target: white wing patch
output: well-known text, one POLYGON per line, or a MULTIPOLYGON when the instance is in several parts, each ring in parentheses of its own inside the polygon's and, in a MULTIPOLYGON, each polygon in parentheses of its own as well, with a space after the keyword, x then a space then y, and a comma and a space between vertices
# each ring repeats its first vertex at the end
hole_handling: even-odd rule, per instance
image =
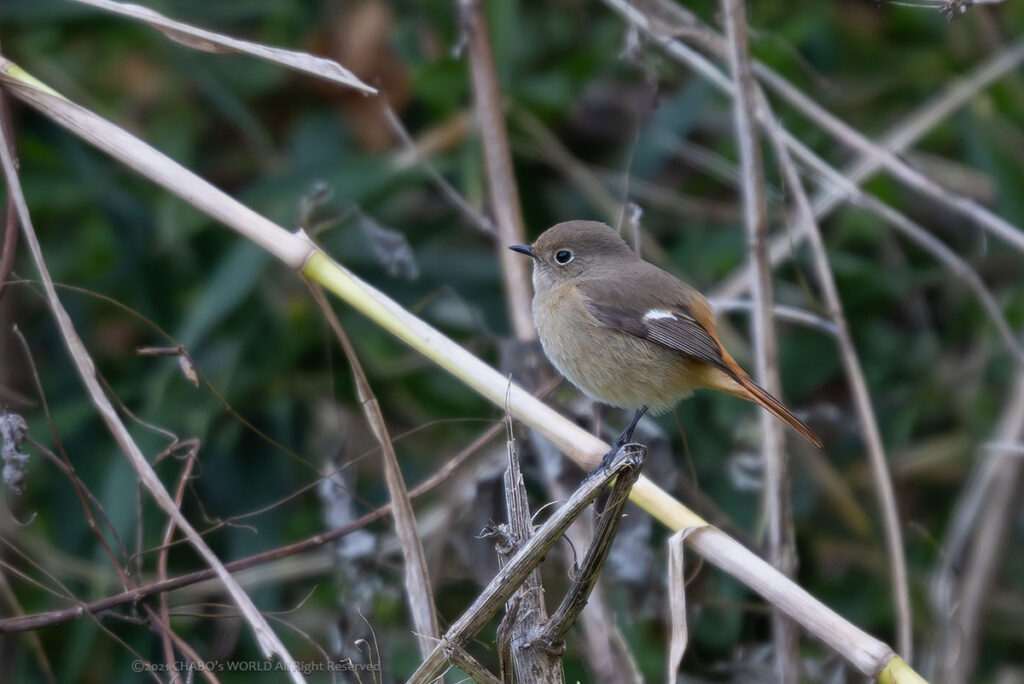
POLYGON ((643 316, 644 320, 671 319, 675 320, 676 316, 672 313, 668 311, 657 309, 651 309, 643 316))

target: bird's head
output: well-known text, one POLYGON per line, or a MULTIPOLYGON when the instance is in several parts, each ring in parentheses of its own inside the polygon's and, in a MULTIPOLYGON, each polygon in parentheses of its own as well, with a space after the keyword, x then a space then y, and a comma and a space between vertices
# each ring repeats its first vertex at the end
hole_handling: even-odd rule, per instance
POLYGON ((530 245, 511 245, 509 249, 530 256, 534 261, 533 281, 535 290, 539 292, 558 286, 574 278, 612 276, 625 265, 638 258, 625 241, 608 225, 599 222, 578 220, 556 224, 544 232, 530 245))

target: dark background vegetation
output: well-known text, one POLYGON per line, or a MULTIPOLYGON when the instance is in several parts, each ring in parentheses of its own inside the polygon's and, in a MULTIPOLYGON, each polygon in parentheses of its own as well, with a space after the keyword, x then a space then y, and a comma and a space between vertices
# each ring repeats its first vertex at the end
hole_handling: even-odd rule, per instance
MULTIPOLYGON (((302 281, 272 258, 21 105, 13 107, 22 178, 49 266, 63 300, 113 393, 139 418, 201 443, 200 464, 182 508, 198 527, 247 515, 205 538, 227 560, 302 539, 387 501, 383 477, 344 362, 302 281), (137 356, 137 346, 167 344, 157 326, 185 345, 210 384, 195 388, 172 360, 137 356), (335 488, 315 484, 321 473, 340 467, 335 488)), ((379 102, 247 57, 194 52, 145 27, 73 3, 21 0, 0 5, 2 52, 62 93, 110 118, 281 225, 307 227, 333 257, 487 360, 497 364, 509 330, 494 245, 455 211, 421 169, 408 163, 379 110, 379 102), (412 262, 395 262, 377 228, 396 230, 410 243, 412 262), (322 185, 331 197, 310 210, 310 199, 322 185)), ((562 219, 614 220, 624 194, 644 209, 645 255, 706 291, 743 264, 747 255, 739 199, 727 167, 735 158, 729 100, 651 45, 628 46, 623 22, 599 1, 491 3, 491 28, 529 236, 562 219), (683 142, 722 156, 724 179, 677 153, 683 142), (580 186, 579 172, 597 181, 597 195, 580 186), (569 165, 545 136, 564 146, 569 165)), ((925 594, 954 503, 993 431, 1016 370, 1013 359, 974 297, 935 260, 860 209, 844 207, 822 223, 829 253, 882 428, 900 505, 919 646, 942 616, 930 614, 925 594)), ((1016 40, 1024 26, 1021 2, 974 9, 950 24, 935 10, 850 1, 751 2, 752 52, 865 134, 878 138, 955 78, 1016 40)), ((330 55, 380 87, 415 139, 436 138, 430 162, 473 203, 487 210, 479 138, 467 121, 472 95, 453 2, 299 2, 250 0, 161 3, 153 7, 182 20, 255 41, 330 55)), ((778 329, 785 396, 825 438, 824 458, 791 441, 800 584, 854 623, 892 644, 893 608, 871 476, 834 342, 816 330, 784 324, 778 329)), ((402 589, 401 558, 386 521, 335 547, 270 565, 250 589, 254 599, 327 649, 366 662, 353 641, 376 637, 386 682, 407 675, 419 660, 402 589)), ((0 309, 0 371, 5 403, 25 416, 36 441, 55 445, 13 325, 25 333, 62 446, 132 550, 140 522, 135 475, 91 409, 36 284, 10 286, 0 309)), ((430 475, 495 419, 501 412, 344 305, 337 308, 384 410, 409 486, 430 475)), ((760 543, 756 411, 739 400, 699 393, 644 434, 655 444, 650 470, 683 500, 682 479, 693 480, 715 505, 717 521, 760 543)), ((930 174, 1024 226, 1024 81, 1018 71, 979 94, 925 137, 909 157, 930 174)), ((497 567, 491 545, 475 536, 486 521, 502 519, 499 474, 504 445, 500 439, 416 505, 443 624, 456 618, 497 567)), ((6 494, 2 534, 86 601, 121 590, 65 475, 34 456, 22 497, 6 494)), ((765 663, 769 624, 765 605, 738 583, 694 561, 689 595, 691 644, 683 666, 688 675, 729 682, 765 663)), ((642 671, 652 682, 665 676, 665 531, 633 509, 603 584, 642 671)), ((1015 329, 1024 326, 1022 255, 880 175, 865 186, 929 228, 979 271, 1015 329)), ((1024 671, 1024 512, 1018 504, 988 608, 977 682, 1024 671)), ((37 631, 60 681, 129 681, 131 654, 88 618, 37 631)), ((237 661, 259 657, 247 630, 234 619, 181 616, 172 624, 206 658, 237 661)), ((821 313, 804 247, 777 272, 777 300, 821 313)), ((779 102, 776 111, 792 131, 836 164, 853 159, 843 147, 779 102)), ((4 637, 0 679, 41 680, 24 635, 4 637)), ((160 639, 142 625, 103 615, 101 623, 146 658, 161 662, 160 639)), ((68 604, 4 571, 29 614, 68 604)), ((172 595, 172 603, 197 616, 227 599, 210 590, 172 595)), ((749 368, 746 314, 728 315, 727 346, 749 368)), ((165 519, 143 494, 143 549, 158 545, 165 519)), ((525 467, 536 507, 547 500, 532 452, 524 446, 525 467)), ((168 445, 165 437, 135 422, 133 432, 150 457, 168 445)), ((202 567, 192 551, 180 546, 170 553, 171 575, 202 567)), ((295 657, 309 661, 320 656, 306 638, 280 627, 295 657)), ((558 597, 567 580, 561 558, 548 558, 547 591, 558 597)), ((573 638, 565 660, 569 681, 589 679, 573 638)), ((801 656, 827 669, 834 655, 805 638, 801 656)), ((572 389, 565 385, 550 400, 587 419, 572 389)), ((44 575, 5 546, 0 558, 39 580, 44 575)), ((493 624, 473 651, 493 667, 493 624)), ((687 7, 716 24, 717 3, 703 0, 687 7)), ((157 468, 166 483, 176 482, 181 463, 171 458, 157 468)), ((15 274, 30 280, 38 274, 22 249, 15 274)), ((605 423, 613 430, 626 418, 609 411, 605 423)), ((773 228, 786 217, 776 201, 773 228)), ((780 182, 768 155, 769 183, 780 182)))

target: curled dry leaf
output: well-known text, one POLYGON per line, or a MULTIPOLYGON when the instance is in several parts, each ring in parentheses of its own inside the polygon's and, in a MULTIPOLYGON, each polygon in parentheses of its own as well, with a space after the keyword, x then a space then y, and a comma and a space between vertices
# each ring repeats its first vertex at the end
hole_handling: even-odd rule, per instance
POLYGON ((392 277, 400 277, 407 280, 416 280, 419 275, 419 267, 412 249, 404 234, 399 231, 383 226, 371 217, 359 211, 359 225, 364 235, 372 248, 375 255, 386 268, 388 273, 392 277))
POLYGON ((686 611, 684 549, 684 543, 687 537, 699 527, 689 527, 675 533, 668 539, 668 578, 670 639, 666 680, 670 684, 676 681, 682 660, 688 644, 688 629, 686 611))

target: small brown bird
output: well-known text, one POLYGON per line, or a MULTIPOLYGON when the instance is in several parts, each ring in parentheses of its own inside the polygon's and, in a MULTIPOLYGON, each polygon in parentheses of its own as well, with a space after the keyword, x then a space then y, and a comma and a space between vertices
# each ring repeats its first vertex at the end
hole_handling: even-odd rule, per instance
POLYGON ((665 412, 699 388, 710 388, 755 402, 786 423, 819 449, 823 444, 816 434, 773 396, 752 381, 719 342, 710 305, 698 291, 663 270, 641 259, 609 225, 588 221, 568 221, 549 228, 531 245, 514 245, 509 247, 534 259, 533 282, 535 293, 532 304, 534 319, 546 356, 565 377, 592 399, 616 407, 637 410, 629 424, 616 441, 613 451, 630 440, 637 422, 649 408, 654 413, 665 412))

